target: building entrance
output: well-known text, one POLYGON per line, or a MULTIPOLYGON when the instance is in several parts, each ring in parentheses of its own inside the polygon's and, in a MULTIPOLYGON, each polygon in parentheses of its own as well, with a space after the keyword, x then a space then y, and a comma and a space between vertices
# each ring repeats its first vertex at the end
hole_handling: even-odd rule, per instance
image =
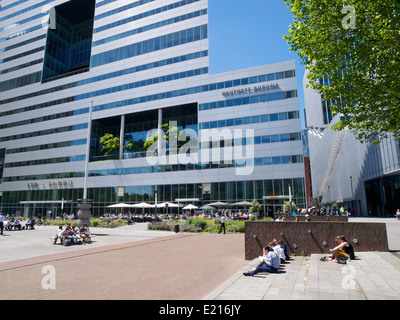
POLYGON ((21 201, 20 204, 23 204, 23 212, 21 212, 21 216, 26 217, 35 217, 43 219, 54 219, 57 217, 61 217, 64 213, 68 215, 74 213, 73 209, 74 205, 71 200, 59 201, 21 201))

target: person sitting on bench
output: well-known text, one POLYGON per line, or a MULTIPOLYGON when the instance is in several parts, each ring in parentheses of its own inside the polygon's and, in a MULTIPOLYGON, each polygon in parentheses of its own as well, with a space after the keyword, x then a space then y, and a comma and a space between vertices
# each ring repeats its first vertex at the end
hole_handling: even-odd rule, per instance
POLYGON ((21 230, 21 223, 19 219, 15 219, 14 223, 13 224, 14 230, 19 229, 17 230, 21 230))

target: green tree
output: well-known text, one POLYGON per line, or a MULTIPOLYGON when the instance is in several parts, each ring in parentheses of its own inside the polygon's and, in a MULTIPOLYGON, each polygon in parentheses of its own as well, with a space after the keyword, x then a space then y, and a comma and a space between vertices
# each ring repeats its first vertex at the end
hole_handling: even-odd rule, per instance
MULTIPOLYGON (((185 141, 178 141, 181 132, 178 127, 174 126, 170 128, 168 123, 166 123, 161 126, 162 138, 163 140, 166 144, 166 148, 169 149, 171 148, 178 149, 182 146, 187 142, 187 138, 185 141), (173 146, 171 137, 174 137, 176 140, 176 146, 173 146)), ((149 148, 152 145, 157 142, 159 138, 158 135, 158 131, 155 131, 154 135, 149 136, 145 142, 144 140, 144 145, 145 149, 149 148)))
MULTIPOLYGON (((102 137, 100 139, 100 143, 102 144, 102 148, 101 152, 102 152, 106 155, 113 154, 119 151, 120 145, 120 138, 116 137, 112 134, 107 133, 102 137)), ((126 151, 130 153, 139 152, 143 151, 145 147, 144 144, 144 140, 142 139, 136 141, 135 139, 134 141, 131 135, 126 135, 125 138, 125 144, 123 148, 126 151)))
MULTIPOLYGON (((290 210, 290 201, 284 201, 283 210, 285 212, 291 213, 290 210)), ((292 212, 295 211, 299 210, 298 209, 297 205, 292 201, 292 212)))
POLYGON ((261 204, 255 199, 253 199, 252 202, 252 204, 250 208, 249 209, 250 212, 253 213, 258 212, 261 208, 261 204))
POLYGON ((294 17, 294 21, 289 30, 289 34, 284 37, 288 42, 291 50, 297 52, 301 61, 309 72, 309 87, 319 92, 325 100, 337 100, 331 108, 334 114, 341 114, 346 116, 333 126, 334 130, 350 129, 360 141, 376 143, 387 137, 389 132, 400 138, 400 123, 399 119, 400 109, 400 70, 400 0, 284 0, 294 17), (329 78, 329 84, 320 81, 324 78, 329 78))
POLYGON ((105 155, 108 155, 113 153, 120 148, 120 139, 112 134, 106 133, 102 138, 101 136, 100 142, 102 145, 102 150, 100 151, 104 152, 105 155))

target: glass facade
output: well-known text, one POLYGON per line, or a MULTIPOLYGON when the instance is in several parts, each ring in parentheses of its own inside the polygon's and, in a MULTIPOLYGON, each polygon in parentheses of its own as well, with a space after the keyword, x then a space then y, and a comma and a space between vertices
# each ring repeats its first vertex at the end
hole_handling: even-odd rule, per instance
POLYGON ((90 63, 93 31, 94 12, 95 0, 81 0, 79 1, 71 1, 55 7, 56 17, 56 27, 48 29, 43 71, 43 82, 54 80, 79 72, 88 71, 90 63))
MULTIPOLYGON (((282 209, 282 200, 263 200, 264 195, 272 196, 287 195, 290 184, 294 195, 293 201, 300 207, 304 207, 305 191, 304 179, 298 178, 292 179, 284 179, 219 182, 211 183, 211 194, 203 194, 203 184, 195 183, 163 185, 131 186, 123 186, 124 196, 118 196, 118 187, 110 187, 88 188, 88 198, 92 199, 92 212, 94 216, 99 216, 112 210, 106 207, 117 202, 132 203, 146 202, 154 204, 155 200, 155 190, 157 190, 157 202, 175 202, 175 199, 198 198, 202 200, 195 202, 198 207, 205 205, 213 201, 223 201, 229 203, 233 203, 245 200, 250 201, 256 199, 265 206, 282 209)), ((52 204, 40 204, 40 202, 63 199, 71 203, 65 211, 77 213, 77 205, 76 200, 82 197, 83 193, 83 189, 76 189, 58 188, 58 185, 51 190, 35 190, 8 192, 3 194, 3 203, 2 208, 3 212, 20 212, 24 210, 24 205, 18 203, 21 201, 36 201, 39 203, 35 206, 38 216, 44 217, 48 210, 61 214, 61 209, 60 205, 52 204)), ((230 206, 226 209, 244 209, 240 207, 230 206)), ((135 213, 135 208, 129 210, 135 213)), ((30 207, 31 213, 34 208, 30 207)), ((124 209, 127 213, 129 209, 124 209)), ((137 212, 141 212, 140 208, 137 212)))
POLYGON ((365 182, 365 186, 367 203, 368 216, 373 216, 377 217, 384 216, 395 216, 396 211, 400 208, 400 175, 395 175, 393 176, 386 176, 379 178, 371 180, 365 182))

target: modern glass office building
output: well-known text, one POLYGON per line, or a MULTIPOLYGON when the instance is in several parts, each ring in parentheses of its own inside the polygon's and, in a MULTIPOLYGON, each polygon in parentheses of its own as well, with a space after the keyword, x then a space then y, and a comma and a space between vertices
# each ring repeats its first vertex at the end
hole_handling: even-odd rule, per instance
POLYGON ((219 74, 209 74, 209 45, 208 0, 58 0, 20 0, 16 1, 0 1, 0 138, 1 210, 6 213, 28 216, 40 216, 50 211, 54 214, 76 212, 79 199, 90 199, 94 216, 108 211, 107 206, 120 202, 132 204, 142 202, 187 201, 199 206, 217 201, 232 203, 255 199, 274 210, 282 210, 283 199, 264 199, 264 197, 288 195, 290 185, 296 205, 305 207, 306 195, 302 135, 296 77, 295 62, 290 61, 219 74), (114 143, 108 150, 105 136, 114 143))
POLYGON ((335 205, 351 208, 356 216, 394 216, 396 211, 400 206, 400 140, 391 136, 376 145, 359 142, 348 129, 341 131, 332 131, 331 126, 340 120, 341 114, 333 115, 330 108, 334 101, 325 101, 319 93, 307 87, 308 81, 306 72, 304 79, 304 84, 306 115, 308 130, 313 197, 319 198, 321 204, 328 209, 335 205))

